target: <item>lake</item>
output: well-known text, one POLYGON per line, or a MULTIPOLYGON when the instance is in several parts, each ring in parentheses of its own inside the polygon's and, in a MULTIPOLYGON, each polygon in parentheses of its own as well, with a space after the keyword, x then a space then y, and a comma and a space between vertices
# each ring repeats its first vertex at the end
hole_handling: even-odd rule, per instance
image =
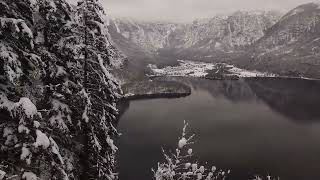
POLYGON ((187 79, 177 79, 192 87, 192 93, 189 97, 174 99, 154 99, 138 100, 127 102, 124 112, 119 121, 118 128, 122 135, 117 141, 120 180, 151 180, 153 174, 150 168, 157 168, 157 163, 164 160, 161 150, 162 146, 165 150, 174 150, 177 146, 178 139, 181 135, 184 119, 190 124, 188 131, 196 134, 196 143, 192 147, 196 156, 199 161, 226 170, 231 169, 231 175, 226 179, 233 180, 250 180, 255 174, 278 176, 283 180, 311 180, 320 179, 320 82, 292 79, 251 79, 235 81, 213 81, 202 79, 187 79))

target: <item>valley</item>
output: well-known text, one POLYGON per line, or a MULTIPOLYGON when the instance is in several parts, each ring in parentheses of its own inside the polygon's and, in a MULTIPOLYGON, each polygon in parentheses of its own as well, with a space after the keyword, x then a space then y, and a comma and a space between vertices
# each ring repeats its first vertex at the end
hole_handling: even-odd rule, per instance
POLYGON ((117 180, 250 180, 311 180, 320 179, 319 153, 320 121, 320 2, 300 3, 278 3, 283 8, 271 7, 273 1, 245 0, 237 1, 227 0, 221 1, 199 0, 195 1, 149 0, 121 1, 107 0, 0 0, 0 180, 14 179, 25 180, 96 180, 100 179, 117 180))
POLYGON ((192 77, 196 77, 209 79, 216 80, 224 80, 229 78, 237 80, 240 78, 257 77, 263 78, 264 77, 281 77, 277 75, 269 73, 264 73, 256 71, 250 71, 243 69, 238 68, 234 66, 223 63, 207 63, 191 61, 182 60, 178 60, 179 66, 168 66, 161 69, 157 68, 157 66, 153 65, 148 65, 151 70, 152 74, 148 75, 150 77, 165 76, 169 76, 192 77))
POLYGON ((138 59, 143 59, 144 65, 153 64, 164 66, 169 66, 173 64, 177 64, 177 60, 180 59, 213 63, 223 63, 232 64, 240 68, 252 71, 268 72, 284 76, 292 76, 297 77, 301 76, 309 78, 320 78, 319 62, 318 43, 320 31, 320 10, 318 3, 310 3, 299 6, 286 14, 274 11, 240 11, 227 15, 220 15, 210 18, 196 20, 190 23, 143 22, 128 18, 110 18, 109 25, 111 39, 116 39, 115 45, 136 63, 140 63, 138 59))
MULTIPOLYGON (((224 169, 231 168, 231 174, 227 180, 251 179, 256 174, 267 175, 265 179, 271 179, 271 175, 278 176, 282 180, 316 179, 320 177, 317 154, 319 147, 317 130, 320 122, 318 110, 319 99, 320 59, 319 53, 320 21, 320 6, 316 3, 309 3, 297 7, 285 14, 274 11, 240 11, 226 15, 218 15, 214 17, 196 20, 190 23, 152 22, 140 21, 129 18, 110 18, 109 23, 109 32, 117 47, 128 56, 126 66, 121 70, 122 86, 125 96, 121 103, 121 114, 118 128, 128 134, 117 141, 120 148, 120 178, 126 180, 134 176, 144 180, 156 175, 145 169, 161 161, 161 154, 155 153, 159 146, 174 149, 175 139, 180 130, 182 121, 186 120, 192 123, 192 130, 201 137, 194 148, 204 164, 212 163, 224 169), (141 164, 136 164, 140 156, 146 156, 141 164), (127 155, 133 152, 138 155, 135 159, 127 155), (133 125, 139 121, 139 126, 133 125)), ((264 180, 259 176, 255 180, 264 180)))

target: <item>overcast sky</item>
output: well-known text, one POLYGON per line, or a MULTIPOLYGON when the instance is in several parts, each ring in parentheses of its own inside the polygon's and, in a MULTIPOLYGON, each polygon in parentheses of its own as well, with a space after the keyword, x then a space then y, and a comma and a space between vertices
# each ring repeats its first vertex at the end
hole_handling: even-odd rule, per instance
POLYGON ((285 12, 299 5, 313 1, 311 0, 100 0, 105 7, 108 14, 114 16, 131 17, 142 20, 150 20, 173 21, 191 21, 197 18, 209 17, 217 14, 226 13, 230 13, 239 10, 280 10, 285 12))

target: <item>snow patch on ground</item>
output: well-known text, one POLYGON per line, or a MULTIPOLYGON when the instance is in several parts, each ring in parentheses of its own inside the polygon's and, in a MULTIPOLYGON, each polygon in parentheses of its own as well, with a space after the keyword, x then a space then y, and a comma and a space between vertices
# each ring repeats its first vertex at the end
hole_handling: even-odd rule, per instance
POLYGON ((250 71, 238 68, 232 65, 228 65, 228 66, 233 68, 229 70, 229 71, 236 75, 238 75, 240 77, 275 77, 278 75, 270 73, 265 73, 257 71, 250 71))
POLYGON ((124 95, 125 98, 134 97, 136 95, 132 93, 128 93, 124 95))
POLYGON ((207 75, 208 74, 207 71, 209 70, 213 70, 215 67, 215 65, 211 63, 196 62, 192 61, 178 60, 178 61, 180 65, 178 66, 173 66, 175 67, 170 66, 160 69, 159 69, 154 65, 149 65, 149 66, 156 77, 157 76, 182 76, 199 77, 203 77, 207 75))
MULTIPOLYGON (((179 60, 179 66, 168 66, 164 68, 161 69, 154 65, 148 65, 151 70, 153 74, 150 76, 167 76, 198 77, 204 77, 208 75, 208 71, 213 70, 217 68, 217 64, 211 63, 198 62, 183 60, 179 60)), ((240 77, 276 77, 277 75, 269 73, 265 73, 256 71, 251 71, 243 69, 238 68, 232 65, 225 64, 221 64, 223 65, 227 68, 229 73, 232 75, 236 75, 240 77)))

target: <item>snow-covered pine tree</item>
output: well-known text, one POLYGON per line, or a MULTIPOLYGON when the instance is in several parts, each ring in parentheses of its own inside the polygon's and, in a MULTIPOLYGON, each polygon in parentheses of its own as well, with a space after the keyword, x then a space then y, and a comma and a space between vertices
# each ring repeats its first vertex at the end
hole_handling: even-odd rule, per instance
POLYGON ((81 143, 78 137, 82 134, 81 129, 78 125, 81 121, 81 112, 84 106, 84 99, 80 96, 83 82, 83 63, 79 60, 78 56, 81 52, 83 48, 81 45, 81 34, 79 31, 79 27, 75 21, 72 7, 64 0, 43 0, 38 2, 38 16, 36 25, 37 33, 37 44, 41 50, 40 53, 42 61, 45 65, 46 72, 42 79, 44 86, 44 91, 42 100, 39 104, 43 109, 43 115, 48 121, 48 126, 52 129, 51 134, 58 142, 65 165, 65 170, 69 178, 79 179, 79 175, 82 171, 81 164, 79 166, 79 157, 82 152, 81 143))
POLYGON ((88 169, 84 172, 83 177, 86 179, 91 179, 97 177, 104 179, 115 179, 116 177, 113 171, 114 163, 114 154, 117 149, 114 145, 111 137, 117 134, 116 130, 113 125, 118 113, 117 109, 115 108, 115 100, 119 97, 117 84, 107 68, 111 65, 108 49, 109 43, 104 22, 105 14, 101 5, 97 0, 83 0, 78 3, 78 17, 79 24, 83 25, 85 51, 84 52, 84 85, 82 91, 87 103, 82 116, 83 120, 82 127, 86 135, 84 144, 85 146, 85 157, 88 169))
POLYGON ((0 110, 1 108, 0 131, 1 136, 0 143, 0 165, 1 173, 4 178, 10 178, 35 179, 41 173, 44 177, 49 175, 47 173, 51 174, 47 179, 66 179, 68 178, 64 170, 64 164, 62 156, 60 154, 58 145, 52 137, 46 120, 38 110, 36 106, 41 100, 42 89, 43 85, 41 79, 44 73, 44 67, 39 54, 39 50, 35 45, 34 25, 36 22, 34 15, 36 5, 32 2, 28 0, 11 1, 9 0, 0 0, 1 9, 0 26, 0 60, 1 64, 0 85, 0 110))
POLYGON ((111 137, 118 134, 113 126, 117 113, 115 102, 120 92, 119 87, 109 72, 111 68, 108 49, 117 53, 109 42, 103 19, 103 8, 95 1, 80 2, 76 10, 64 0, 19 0, 15 1, 7 0, 0 0, 0 8, 4 10, 0 12, 1 27, 0 32, 0 110, 0 133, 3 137, 0 141, 0 177, 21 177, 28 180, 37 178, 44 179, 115 179, 114 169, 114 154, 116 150, 111 137), (84 22, 84 14, 88 20, 84 22))

